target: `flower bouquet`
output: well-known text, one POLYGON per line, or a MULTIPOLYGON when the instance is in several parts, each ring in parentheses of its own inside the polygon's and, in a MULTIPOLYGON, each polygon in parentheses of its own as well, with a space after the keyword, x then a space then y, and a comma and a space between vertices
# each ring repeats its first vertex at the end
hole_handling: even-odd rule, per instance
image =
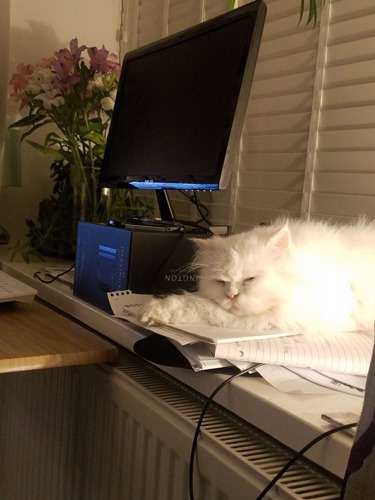
POLYGON ((131 190, 126 190, 116 194, 112 193, 111 204, 98 188, 98 179, 105 148, 109 126, 117 91, 120 66, 116 55, 109 53, 104 46, 100 49, 79 44, 76 38, 70 41, 70 46, 54 53, 51 57, 33 65, 20 64, 9 82, 13 89, 11 97, 20 103, 20 110, 27 110, 27 115, 10 126, 25 129, 21 140, 28 138, 35 130, 47 125, 51 126, 42 145, 28 139, 29 144, 52 159, 51 176, 54 181, 52 198, 41 201, 38 222, 27 221, 28 230, 26 243, 16 243, 15 252, 20 252, 27 261, 30 254, 49 253, 68 253, 75 248, 75 229, 74 224, 78 218, 98 222, 104 221, 110 216, 108 212, 113 203, 125 213, 131 213, 134 207, 140 215, 145 215, 152 209, 149 205, 135 196, 131 190), (72 224, 66 224, 70 220, 72 224))

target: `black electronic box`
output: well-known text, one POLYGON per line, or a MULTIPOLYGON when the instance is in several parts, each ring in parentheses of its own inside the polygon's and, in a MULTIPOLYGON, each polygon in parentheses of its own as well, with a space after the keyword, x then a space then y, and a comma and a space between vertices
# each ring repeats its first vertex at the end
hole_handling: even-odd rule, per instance
MULTIPOLYGON (((109 292, 129 290, 134 293, 140 294, 159 295, 178 292, 183 290, 192 291, 196 290, 198 277, 196 270, 192 270, 190 266, 194 256, 194 244, 191 240, 191 236, 183 231, 161 231, 137 229, 127 229, 120 227, 113 227, 106 224, 98 224, 80 221, 78 224, 74 287, 74 295, 107 312, 112 313, 107 294, 109 292)), ((204 235, 196 235, 200 237, 208 237, 204 235)))

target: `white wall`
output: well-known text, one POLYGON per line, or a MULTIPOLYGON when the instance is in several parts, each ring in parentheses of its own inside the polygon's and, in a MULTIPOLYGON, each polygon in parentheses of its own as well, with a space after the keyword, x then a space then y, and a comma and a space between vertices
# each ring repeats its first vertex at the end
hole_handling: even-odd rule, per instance
MULTIPOLYGON (((54 0, 10 0, 10 15, 9 80, 19 63, 32 64, 66 46, 72 38, 77 37, 81 44, 100 47, 104 44, 109 51, 119 54, 117 37, 121 19, 121 0, 64 0, 63 2, 54 0)), ((26 231, 25 218, 37 219, 38 204, 41 199, 51 194, 51 183, 49 177, 49 169, 50 161, 25 143, 22 147, 22 187, 2 187, 0 194, 0 224, 10 231, 13 240, 22 238, 26 231)), ((7 109, 7 123, 9 124, 20 118, 17 105, 8 98, 7 109)), ((33 139, 43 138, 46 132, 42 129, 33 139)))

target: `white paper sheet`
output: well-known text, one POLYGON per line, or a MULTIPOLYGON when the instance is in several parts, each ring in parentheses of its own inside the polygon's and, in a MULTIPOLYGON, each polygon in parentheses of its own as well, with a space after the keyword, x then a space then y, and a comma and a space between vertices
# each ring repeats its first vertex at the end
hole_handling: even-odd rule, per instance
MULTIPOLYGON (((313 370, 307 369, 302 369, 286 368, 281 366, 271 365, 262 365, 257 368, 257 372, 274 387, 284 392, 298 394, 332 394, 332 390, 364 398, 364 391, 355 387, 331 378, 313 370)), ((361 377, 365 383, 366 377, 361 377)))
POLYGON ((270 384, 277 389, 283 392, 294 394, 306 395, 317 394, 332 394, 332 390, 318 385, 305 379, 281 366, 273 365, 262 365, 257 368, 257 372, 270 384))
POLYGON ((256 340, 249 342, 237 342, 217 345, 211 347, 214 357, 254 362, 265 364, 278 365, 301 368, 310 368, 320 371, 344 373, 366 376, 369 368, 374 342, 374 332, 361 332, 350 333, 346 332, 328 336, 300 335, 294 336, 256 340))
POLYGON ((309 381, 322 387, 325 387, 337 391, 342 392, 364 398, 364 391, 367 377, 348 374, 336 374, 328 372, 320 372, 306 368, 288 368, 287 370, 299 376, 303 379, 309 381))

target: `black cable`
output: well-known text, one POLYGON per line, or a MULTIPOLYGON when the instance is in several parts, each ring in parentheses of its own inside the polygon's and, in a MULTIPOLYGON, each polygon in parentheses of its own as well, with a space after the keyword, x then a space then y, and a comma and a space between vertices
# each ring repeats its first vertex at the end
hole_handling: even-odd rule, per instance
POLYGON ((192 444, 189 466, 189 496, 190 500, 194 500, 194 487, 193 478, 194 466, 194 462, 200 431, 203 421, 205 415, 209 407, 217 393, 226 385, 230 383, 233 380, 253 370, 261 364, 254 364, 249 368, 244 370, 229 377, 220 384, 211 394, 206 401, 199 418, 196 428, 192 444))
MULTIPOLYGON (((189 496, 190 500, 194 500, 194 479, 193 475, 194 469, 194 463, 200 432, 205 415, 216 394, 225 386, 235 379, 255 369, 255 368, 261 364, 254 364, 249 368, 233 375, 224 380, 211 394, 206 401, 199 418, 192 443, 189 466, 189 496)), ((261 493, 257 496, 255 500, 261 500, 268 492, 280 479, 298 459, 299 459, 311 448, 316 444, 327 437, 337 432, 343 431, 357 426, 359 424, 356 422, 333 428, 319 435, 307 444, 288 461, 285 465, 266 486, 261 493)))
POLYGON ((306 445, 288 461, 286 465, 281 469, 256 498, 256 500, 261 500, 268 492, 280 479, 295 462, 300 458, 312 447, 319 442, 332 434, 355 427, 358 423, 351 423, 336 427, 331 429, 318 436, 311 441, 306 445))
POLYGON ((39 271, 35 272, 33 276, 40 281, 47 284, 52 283, 57 280, 61 277, 70 272, 75 266, 75 264, 72 264, 68 269, 51 278, 48 279, 48 280, 41 277, 41 271, 39 271))
POLYGON ((208 217, 209 213, 209 208, 202 204, 200 200, 197 192, 194 192, 193 196, 183 191, 179 190, 179 192, 187 198, 196 208, 201 217, 202 218, 195 222, 198 224, 203 221, 207 223, 209 226, 213 225, 211 221, 210 221, 208 217))
POLYGON ((209 209, 206 206, 202 204, 199 198, 199 196, 197 192, 194 192, 194 195, 195 205, 204 222, 205 222, 210 226, 212 226, 213 225, 209 218, 208 217, 209 213, 209 209), (202 212, 205 211, 205 213, 202 212))

